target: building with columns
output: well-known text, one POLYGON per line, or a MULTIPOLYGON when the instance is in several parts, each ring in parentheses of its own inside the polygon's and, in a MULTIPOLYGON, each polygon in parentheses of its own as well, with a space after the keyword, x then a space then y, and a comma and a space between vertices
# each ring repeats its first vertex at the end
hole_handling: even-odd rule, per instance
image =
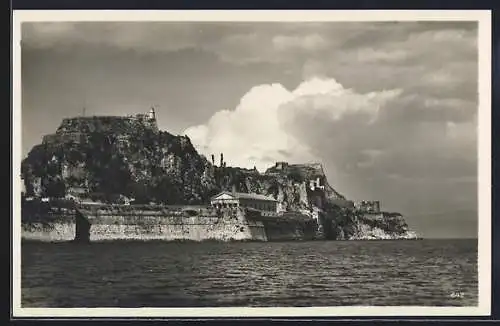
POLYGON ((236 208, 240 207, 247 208, 251 208, 257 210, 269 212, 277 212, 277 200, 271 197, 259 194, 251 193, 245 193, 224 191, 211 198, 211 207, 222 209, 223 208, 236 208))

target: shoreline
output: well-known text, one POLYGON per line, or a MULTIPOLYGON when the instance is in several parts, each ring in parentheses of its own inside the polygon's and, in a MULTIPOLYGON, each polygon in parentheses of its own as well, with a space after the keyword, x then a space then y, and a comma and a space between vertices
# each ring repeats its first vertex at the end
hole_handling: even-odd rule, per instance
POLYGON ((26 243, 63 244, 88 245, 95 244, 122 243, 167 243, 171 244, 175 243, 180 244, 193 244, 216 243, 226 244, 241 243, 279 243, 312 242, 373 242, 408 241, 431 240, 450 240, 448 239, 428 239, 420 237, 421 238, 410 238, 388 239, 344 239, 340 240, 326 239, 309 239, 287 240, 269 240, 267 241, 255 239, 229 240, 208 239, 196 241, 187 239, 177 240, 160 240, 152 239, 154 240, 126 239, 119 239, 99 240, 87 242, 74 240, 56 241, 49 241, 33 239, 21 239, 21 244, 26 243))

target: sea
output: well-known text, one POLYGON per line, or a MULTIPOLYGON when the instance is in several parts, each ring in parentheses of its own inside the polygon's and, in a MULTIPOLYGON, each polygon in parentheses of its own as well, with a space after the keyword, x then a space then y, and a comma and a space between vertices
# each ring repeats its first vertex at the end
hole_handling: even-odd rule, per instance
POLYGON ((425 240, 336 241, 256 242, 225 243, 221 242, 184 243, 168 242, 108 242, 85 244, 23 242, 21 268, 21 303, 23 308, 34 307, 276 307, 343 306, 478 306, 477 240, 425 240))

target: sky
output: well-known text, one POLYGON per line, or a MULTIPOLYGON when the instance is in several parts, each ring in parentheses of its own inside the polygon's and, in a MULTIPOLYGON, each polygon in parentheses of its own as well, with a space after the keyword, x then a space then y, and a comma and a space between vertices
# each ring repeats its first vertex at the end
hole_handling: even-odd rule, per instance
POLYGON ((477 22, 313 22, 308 23, 250 22, 56 22, 52 23, 23 23, 21 32, 22 132, 23 156, 47 134, 55 132, 63 118, 81 115, 84 107, 87 115, 122 115, 146 112, 155 105, 159 128, 174 134, 187 134, 198 151, 208 157, 222 152, 228 165, 256 168, 263 172, 277 161, 322 163, 330 183, 336 190, 352 200, 380 200, 382 210, 401 212, 411 228, 424 237, 433 238, 477 237, 477 155, 478 71, 477 22))

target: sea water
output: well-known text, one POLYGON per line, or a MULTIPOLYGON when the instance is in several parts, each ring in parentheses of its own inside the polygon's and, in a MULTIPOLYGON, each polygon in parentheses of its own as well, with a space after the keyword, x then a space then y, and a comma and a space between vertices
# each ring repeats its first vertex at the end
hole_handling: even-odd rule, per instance
POLYGON ((478 301, 477 240, 414 240, 271 242, 225 243, 107 242, 82 245, 67 243, 45 243, 23 242, 21 267, 22 307, 237 307, 244 306, 267 307, 348 306, 354 305, 389 306, 397 305, 428 306, 476 306, 478 301))

